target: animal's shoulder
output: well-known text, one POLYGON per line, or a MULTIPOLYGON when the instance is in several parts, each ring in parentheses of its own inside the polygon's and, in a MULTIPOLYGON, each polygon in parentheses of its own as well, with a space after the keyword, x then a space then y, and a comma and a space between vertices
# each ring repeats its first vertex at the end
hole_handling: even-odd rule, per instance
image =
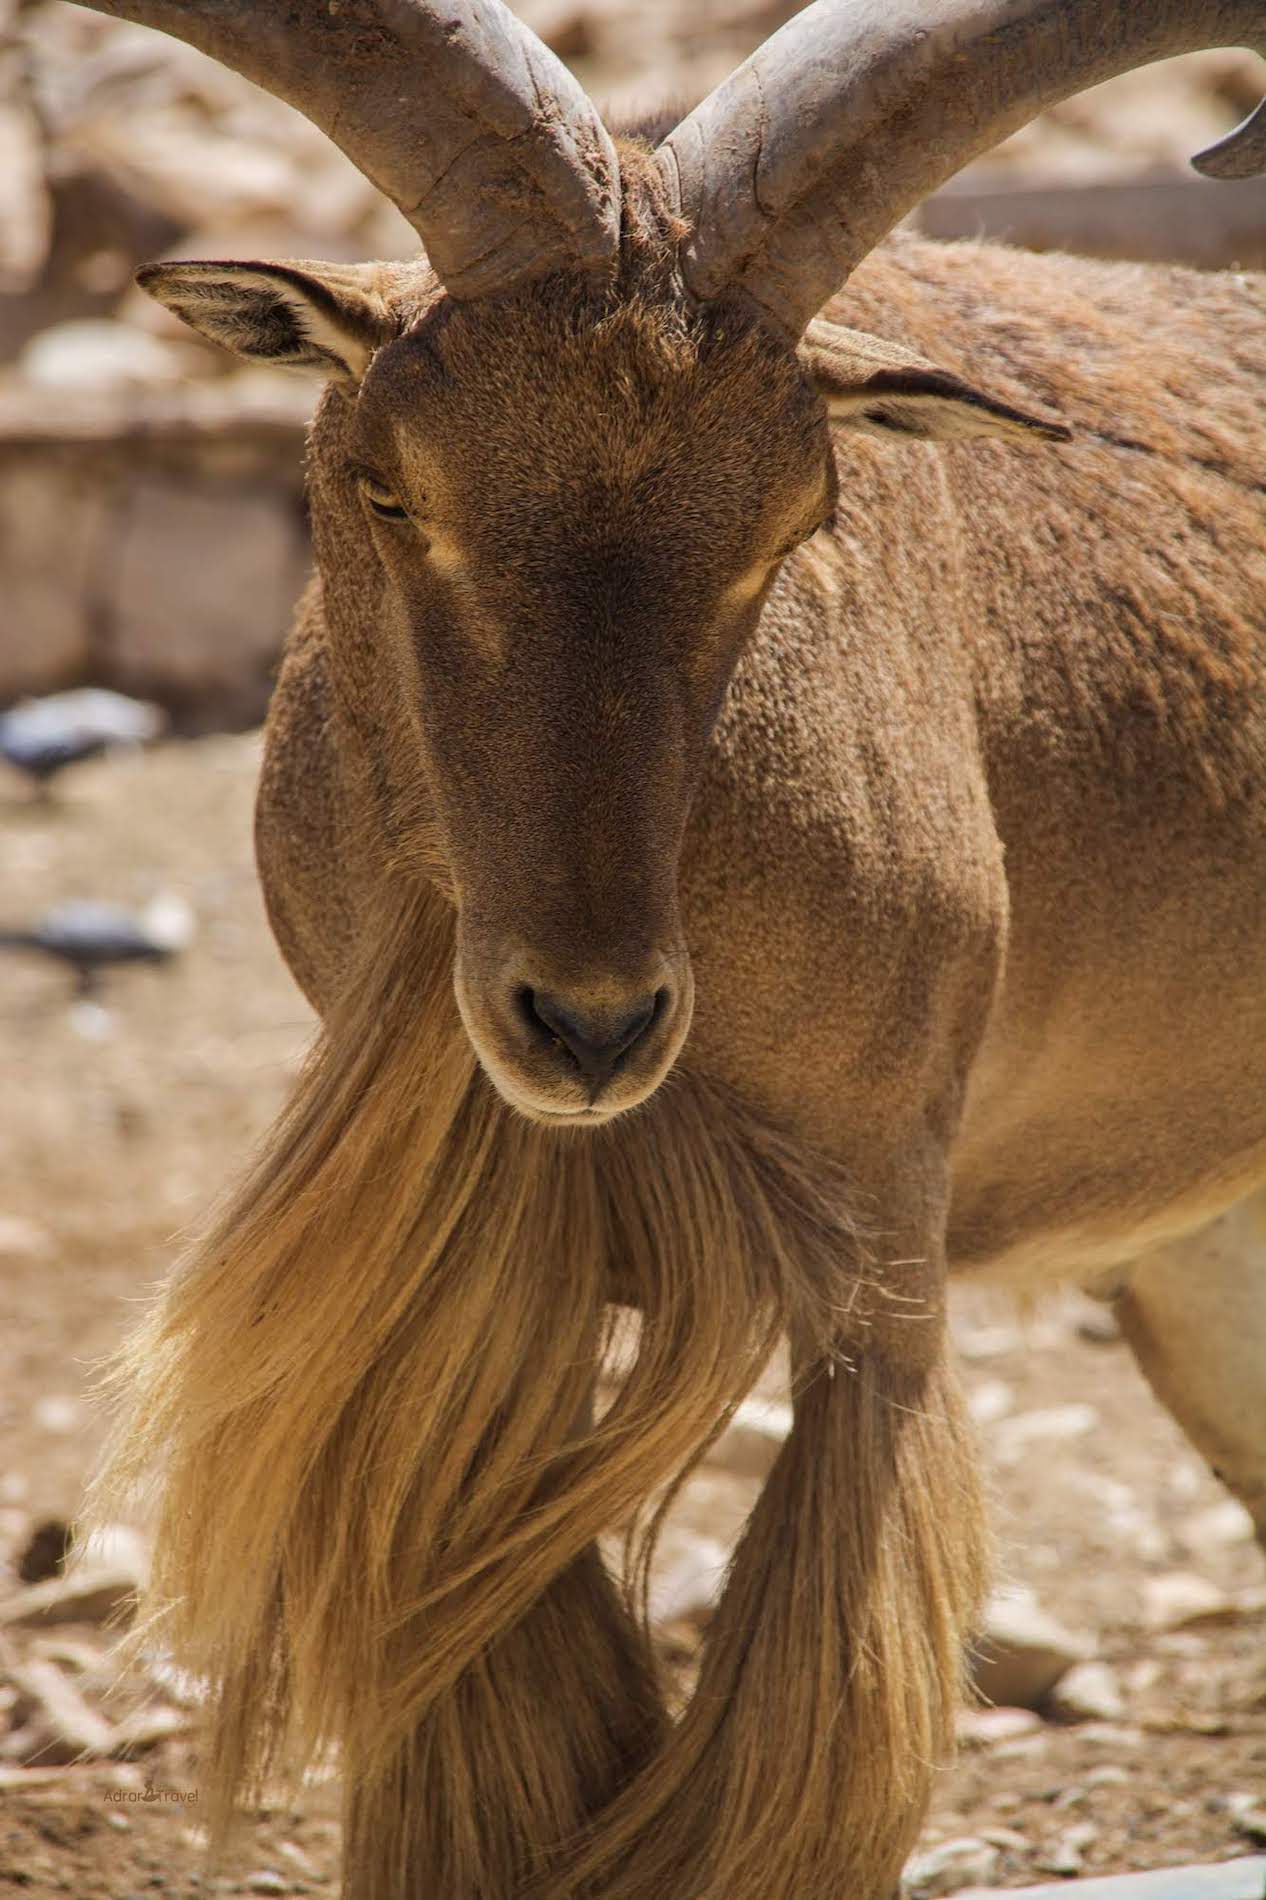
POLYGON ((992 244, 905 239, 881 248, 832 307, 841 319, 909 343, 994 393, 1021 403, 1037 400, 1062 414, 1076 432, 1130 450, 1206 468, 1258 495, 1263 492, 1263 444, 1266 439, 1266 275, 1248 272, 1207 272, 1031 253, 992 244))

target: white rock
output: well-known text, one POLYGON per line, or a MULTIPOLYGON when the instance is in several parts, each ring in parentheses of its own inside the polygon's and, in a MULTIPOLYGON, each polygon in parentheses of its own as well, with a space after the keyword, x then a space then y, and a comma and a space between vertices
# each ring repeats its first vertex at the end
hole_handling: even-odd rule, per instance
POLYGON ((32 1707, 23 1729, 9 1736, 4 1753, 41 1766, 53 1766, 110 1755, 117 1741, 113 1726, 92 1708, 72 1682, 52 1661, 33 1657, 23 1663, 10 1665, 9 1673, 20 1694, 32 1707))
POLYGON ((960 1711, 956 1721, 956 1734, 960 1745, 988 1747, 1040 1732, 1042 1726, 1041 1717, 1031 1709, 1011 1707, 988 1707, 984 1708, 967 1708, 960 1711))
POLYGON ((1026 1761, 1040 1760, 1049 1753, 1048 1731, 1043 1727, 1031 1734, 1018 1736, 1011 1740, 997 1744, 992 1751, 993 1760, 1000 1762, 1013 1760, 1026 1761))
POLYGON ((1156 1631, 1180 1630, 1207 1620, 1218 1620, 1228 1614, 1233 1606, 1230 1598, 1207 1579, 1194 1573, 1174 1572, 1144 1580, 1144 1618, 1149 1628, 1156 1631))
POLYGON ((1066 1443, 1089 1433, 1098 1425, 1100 1415, 1095 1407, 1080 1402, 1035 1410, 1012 1417, 1000 1425, 995 1442, 995 1454, 1001 1464, 1015 1464, 1035 1447, 1066 1443))
POLYGON ((1108 1764, 1092 1770, 1085 1775, 1084 1781, 1087 1788, 1128 1786, 1132 1778, 1130 1772, 1125 1768, 1116 1764, 1108 1764))
POLYGON ((1049 1703, 1053 1712, 1065 1720, 1119 1721, 1125 1714, 1125 1703, 1120 1684, 1113 1669, 1103 1661, 1090 1660, 1074 1665, 1059 1679, 1050 1694, 1049 1703))
POLYGON ((1210 1546, 1221 1547, 1250 1542, 1255 1534, 1254 1523, 1247 1509, 1234 1498, 1226 1498, 1193 1516, 1183 1527, 1182 1540, 1193 1553, 1198 1554, 1210 1546))
POLYGON ((1094 1721, 1083 1723, 1078 1732, 1078 1741, 1100 1746, 1119 1752, 1137 1749, 1143 1746, 1146 1738, 1142 1730, 1127 1724, 1094 1721))
POLYGON ((1013 1829, 1004 1827, 988 1827, 980 1829, 980 1838, 1006 1851, 1018 1854, 1025 1854, 1030 1850, 1031 1844, 1027 1837, 1013 1829))
POLYGON ((991 1425, 1007 1415, 1014 1405, 1014 1388, 1002 1380, 985 1380, 973 1387, 968 1393, 968 1407, 972 1417, 979 1426, 991 1425))
POLYGON ((123 1622, 134 1611, 139 1581, 132 1570, 84 1565, 73 1572, 21 1590, 0 1603, 0 1627, 48 1627, 74 1623, 123 1622))
POLYGON ((143 906, 140 914, 145 928, 150 937, 164 949, 174 952, 188 948, 193 942, 196 932, 196 917, 189 903, 177 893, 163 892, 155 895, 143 906))
POLYGON ((1228 1795, 1225 1799, 1224 1805, 1238 1831, 1254 1842, 1266 1842, 1266 1802, 1258 1796, 1241 1792, 1228 1795))
POLYGON ((80 1421, 80 1408, 74 1400, 64 1395, 49 1394, 37 1399, 32 1408, 32 1420, 41 1429, 61 1435, 68 1434, 76 1430, 80 1421))
POLYGON ((989 1603, 974 1649, 972 1669, 975 1686, 984 1699, 999 1707, 1034 1708, 1048 1695, 1065 1672, 1075 1664, 1089 1659, 1093 1646, 1087 1638, 1071 1632, 1041 1608, 1030 1592, 997 1592, 989 1603))
POLYGON ((960 1320, 954 1325, 954 1340, 959 1355, 971 1363, 1005 1355, 1020 1348, 1023 1339, 1018 1328, 1003 1324, 973 1324, 960 1320))
POLYGON ((938 1900, 939 1896, 953 1895, 967 1887, 992 1880, 997 1870, 1001 1857, 999 1848, 979 1836, 955 1838, 917 1853, 907 1864, 903 1883, 912 1900, 938 1900))
POLYGON ((1091 1823, 1085 1823, 1065 1831, 1058 1839, 1053 1848, 1046 1850, 1036 1862, 1038 1869, 1064 1877, 1076 1876, 1083 1870, 1085 1850, 1099 1838, 1099 1829, 1091 1823))

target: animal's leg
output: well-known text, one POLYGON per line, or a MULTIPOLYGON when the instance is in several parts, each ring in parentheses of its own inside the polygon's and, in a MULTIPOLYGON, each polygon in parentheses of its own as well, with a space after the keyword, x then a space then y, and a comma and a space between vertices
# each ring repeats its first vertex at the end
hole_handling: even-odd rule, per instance
POLYGON ((1117 1306, 1123 1331, 1153 1389, 1229 1489, 1246 1505, 1266 1546, 1266 1193, 1265 1189, 1244 1200, 1202 1230, 1147 1255, 1132 1271, 1117 1306))
POLYGON ((873 1351, 835 1364, 803 1364, 793 1427, 747 1528, 709 1638, 697 1693, 665 1749, 600 1823, 597 1838, 547 1889, 549 1900, 645 1900, 648 1894, 700 1900, 890 1900, 923 1817, 936 1764, 946 1750, 960 1688, 961 1661, 981 1590, 983 1533, 972 1446, 953 1372, 939 1349, 931 1364, 914 1370, 873 1351))
POLYGON ((548 1586, 525 1617, 483 1654, 382 1771, 367 1779, 350 1760, 343 1766, 348 1789, 344 1857, 344 1900, 509 1900, 523 1891, 550 1848, 574 1835, 642 1766, 663 1738, 664 1719, 647 1652, 595 1550, 590 1551, 548 1586))

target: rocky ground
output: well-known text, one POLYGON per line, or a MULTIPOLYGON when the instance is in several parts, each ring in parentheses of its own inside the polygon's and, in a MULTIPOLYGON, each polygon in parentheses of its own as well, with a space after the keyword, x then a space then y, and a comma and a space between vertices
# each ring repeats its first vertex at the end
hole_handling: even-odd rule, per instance
MULTIPOLYGON (((194 944, 168 968, 119 972, 96 999, 75 998, 67 972, 32 956, 0 958, 0 1040, 9 1085, 0 1095, 0 1882, 0 1892, 107 1900, 150 1894, 333 1893, 337 1852, 336 1789, 330 1782, 249 1822, 234 1870, 213 1880, 201 1864, 195 1710, 160 1663, 112 1687, 111 1637, 101 1621, 143 1568, 144 1546, 122 1525, 85 1580, 60 1579, 58 1524, 74 1513, 101 1434, 90 1382, 190 1223, 243 1157, 293 1075, 311 1024, 267 937, 250 858, 249 808, 259 742, 249 736, 176 743, 79 767, 45 808, 15 780, 0 785, 1 925, 67 896, 184 899, 198 919, 194 944)), ((1105 1309, 1068 1300, 1021 1321, 970 1290, 958 1298, 955 1323, 991 1480, 1003 1597, 990 1618, 996 1657, 981 1677, 999 1707, 963 1711, 961 1757, 944 1775, 911 1886, 920 1900, 983 1883, 1011 1887, 1056 1874, 1145 1868, 1237 1856, 1266 1839, 1266 1575, 1243 1518, 1150 1398, 1105 1309)), ((666 1665, 685 1689, 724 1550, 754 1496, 781 1414, 774 1394, 754 1405, 692 1489, 667 1540, 656 1596, 666 1665)))

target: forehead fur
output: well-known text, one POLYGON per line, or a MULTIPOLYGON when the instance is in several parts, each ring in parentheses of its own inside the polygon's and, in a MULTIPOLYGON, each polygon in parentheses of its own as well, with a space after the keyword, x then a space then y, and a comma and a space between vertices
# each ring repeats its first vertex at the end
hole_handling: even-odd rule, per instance
POLYGON ((675 233, 636 152, 627 160, 629 206, 618 278, 607 287, 562 274, 498 298, 462 304, 431 292, 398 340, 379 352, 357 398, 354 431, 359 450, 388 476, 425 481, 441 466, 462 487, 466 477, 547 500, 573 491, 674 490, 706 469, 710 486, 740 506, 794 464, 799 482, 822 461, 822 408, 789 343, 768 331, 751 309, 737 303, 700 306, 688 295, 676 266, 675 233))

